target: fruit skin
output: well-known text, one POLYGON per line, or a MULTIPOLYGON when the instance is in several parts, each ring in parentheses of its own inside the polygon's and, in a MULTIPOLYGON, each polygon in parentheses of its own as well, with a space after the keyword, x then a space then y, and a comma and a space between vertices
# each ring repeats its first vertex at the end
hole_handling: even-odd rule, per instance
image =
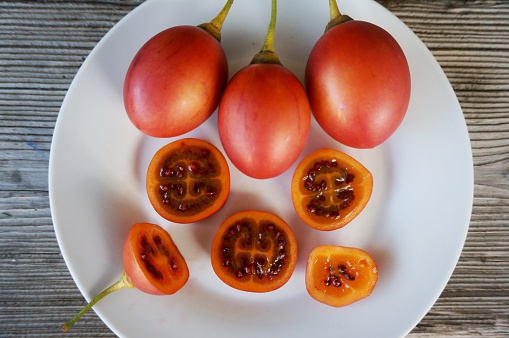
POLYGON ((132 61, 126 75, 123 89, 124 103, 127 114, 134 125, 145 134, 160 138, 177 136, 193 130, 209 118, 218 106, 219 101, 228 79, 228 66, 225 53, 220 43, 213 36, 203 29, 193 26, 177 26, 165 30, 157 34, 144 44, 132 61))
POLYGON ((307 261, 305 278, 306 288, 311 297, 320 302, 333 307, 343 307, 365 298, 371 294, 375 286, 378 279, 378 268, 373 258, 366 252, 360 249, 356 248, 328 245, 323 245, 314 248, 310 253, 307 261), (331 267, 332 271, 341 282, 341 286, 326 285, 327 278, 331 275, 331 267), (347 271, 354 279, 345 277, 338 269, 339 264, 343 264, 347 271))
POLYGON ((143 292, 154 295, 167 295, 175 293, 185 285, 189 277, 189 270, 185 260, 170 236, 164 229, 157 225, 148 223, 136 223, 131 229, 126 239, 123 250, 123 261, 125 272, 133 286, 143 292), (141 243, 142 236, 146 236, 154 249, 155 244, 151 242, 155 236, 159 236, 162 244, 169 253, 172 263, 159 251, 156 256, 147 254, 149 262, 163 274, 161 279, 156 278, 149 272, 146 264, 141 257, 141 250, 143 250, 141 243), (171 268, 171 264, 177 265, 176 269, 171 268))
POLYGON ((303 150, 309 134, 311 117, 309 103, 304 88, 298 79, 286 68, 279 64, 250 64, 235 74, 227 86, 219 105, 218 114, 218 130, 222 144, 229 159, 241 172, 253 178, 264 179, 275 177, 287 170, 296 160, 303 150))
MULTIPOLYGON (((217 276, 227 285, 238 290, 258 293, 274 291, 287 283, 294 271, 297 261, 298 248, 296 239, 292 230, 288 224, 281 218, 269 212, 257 210, 244 210, 228 217, 220 226, 213 240, 211 250, 211 261, 213 269, 217 276), (254 226, 251 228, 255 233, 253 239, 256 241, 258 234, 263 233, 263 226, 272 223, 277 227, 276 232, 280 230, 283 234, 285 242, 284 246, 285 254, 282 267, 278 274, 274 276, 266 275, 260 280, 255 274, 247 276, 242 279, 237 278, 229 268, 223 265, 224 260, 223 255, 224 240, 228 235, 229 230, 238 222, 247 219, 254 226)), ((275 243, 273 242, 268 250, 260 250, 256 247, 245 251, 252 255, 261 254, 269 256, 274 248, 275 243)), ((236 242, 236 247, 238 250, 241 244, 247 238, 243 237, 236 242)), ((239 252, 235 251, 234 257, 239 257, 239 252)), ((272 265, 275 262, 267 257, 272 265)))
POLYGON ((356 148, 373 148, 387 140, 398 128, 406 114, 409 103, 411 90, 411 81, 409 68, 405 55, 398 43, 388 32, 371 23, 353 20, 338 24, 329 29, 321 36, 310 53, 306 67, 305 79, 306 87, 312 111, 318 123, 332 138, 345 145, 356 148))
POLYGON ((357 217, 367 204, 371 196, 373 187, 373 177, 369 170, 352 157, 342 152, 332 149, 324 148, 315 151, 307 155, 297 166, 292 177, 291 188, 292 201, 297 214, 307 225, 315 229, 325 231, 332 231, 343 227, 357 217), (353 202, 345 208, 338 211, 339 217, 335 219, 328 217, 318 216, 316 212, 309 212, 308 207, 313 199, 317 199, 321 196, 325 196, 323 204, 326 206, 333 205, 341 205, 338 194, 342 189, 352 189, 354 196, 353 202), (325 173, 320 173, 317 170, 317 175, 314 180, 314 184, 319 184, 323 181, 327 183, 327 188, 322 190, 310 191, 305 185, 311 170, 315 169, 316 163, 322 163, 323 161, 336 162, 336 168, 332 169, 330 168, 324 169, 325 173), (353 181, 347 184, 335 185, 335 178, 342 178, 342 172, 348 173, 354 175, 353 181))
MULTIPOLYGON (((162 217, 170 221, 177 223, 190 223, 199 221, 213 215, 223 207, 227 200, 230 190, 230 173, 228 164, 222 153, 215 146, 208 142, 200 139, 192 138, 184 138, 172 142, 159 149, 154 155, 147 169, 146 182, 146 189, 149 200, 157 213, 162 217), (163 184, 168 183, 168 181, 161 177, 160 168, 164 165, 167 158, 174 152, 180 152, 191 147, 198 149, 206 149, 210 154, 216 167, 214 173, 205 175, 203 180, 214 180, 221 188, 212 203, 208 204, 203 210, 194 213, 175 211, 163 203, 159 188, 163 184)), ((190 184, 194 181, 200 181, 195 177, 188 174, 188 163, 183 166, 189 176, 179 181, 187 185, 187 189, 183 199, 188 198, 190 184)), ((193 198, 198 198, 198 195, 193 198)))

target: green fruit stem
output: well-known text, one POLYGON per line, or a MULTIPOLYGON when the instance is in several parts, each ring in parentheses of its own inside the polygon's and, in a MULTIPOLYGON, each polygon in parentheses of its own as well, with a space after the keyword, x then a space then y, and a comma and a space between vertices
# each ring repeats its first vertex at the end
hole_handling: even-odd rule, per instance
POLYGON ((329 0, 330 20, 327 25, 325 31, 326 31, 335 26, 341 23, 348 21, 353 20, 350 16, 341 14, 338 7, 337 2, 336 0, 329 0))
POLYGON ((281 64, 278 56, 275 51, 274 46, 274 40, 276 23, 277 13, 277 0, 272 0, 271 18, 267 34, 263 45, 260 51, 252 58, 251 64, 263 63, 266 64, 281 64))
POLYGON ((67 333, 72 326, 76 322, 91 308, 100 300, 106 296, 111 293, 127 287, 134 288, 134 285, 133 285, 125 272, 123 272, 121 278, 116 282, 104 290, 95 297, 74 317, 69 321, 62 326, 62 330, 67 333))
POLYGON ((209 22, 198 25, 198 27, 205 30, 213 36, 221 43, 221 31, 224 21, 227 16, 232 5, 235 0, 228 0, 223 8, 220 12, 214 19, 209 22))

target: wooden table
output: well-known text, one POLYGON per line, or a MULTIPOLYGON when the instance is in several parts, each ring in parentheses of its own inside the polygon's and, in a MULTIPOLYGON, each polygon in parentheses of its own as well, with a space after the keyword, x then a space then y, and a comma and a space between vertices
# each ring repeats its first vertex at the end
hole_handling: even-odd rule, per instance
MULTIPOLYGON (((143 1, 139 0, 79 1, 4 1, 0 4, 0 336, 48 337, 61 335, 60 325, 82 307, 84 301, 69 273, 60 253, 53 228, 48 199, 48 159, 54 126, 64 95, 78 69, 88 54, 111 27, 143 1)), ((399 17, 420 37, 432 52, 450 80, 462 107, 470 135, 475 167, 475 191, 473 211, 467 240, 456 270, 438 301, 409 336, 413 337, 432 336, 442 337, 509 336, 509 0, 430 0, 388 0, 379 2, 399 17)), ((103 337, 114 335, 92 311, 74 327, 71 336, 103 337)))

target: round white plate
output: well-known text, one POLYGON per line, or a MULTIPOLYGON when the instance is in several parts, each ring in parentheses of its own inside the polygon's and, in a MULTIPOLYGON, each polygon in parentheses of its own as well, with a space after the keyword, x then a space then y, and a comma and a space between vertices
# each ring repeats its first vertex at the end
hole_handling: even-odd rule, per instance
MULTIPOLYGON (((68 92, 58 117, 51 152, 49 174, 50 201, 55 230, 64 258, 77 285, 87 300, 118 279, 122 272, 121 250, 126 235, 134 222, 151 222, 163 226, 172 236, 188 263, 191 275, 187 284, 176 295, 160 297, 147 295, 135 289, 121 290, 102 300, 93 309, 117 335, 124 337, 322 337, 327 336, 384 337, 404 336, 421 320, 442 292, 457 262, 467 234, 473 199, 473 165, 468 134, 461 109, 446 76, 424 44, 396 17, 372 0, 338 1, 340 10, 356 19, 370 21, 386 29, 398 40, 407 56, 412 75, 412 94, 408 113, 399 129, 387 142, 372 150, 357 150, 344 147, 331 139, 314 122, 303 156, 320 147, 336 148, 351 154, 366 166, 375 178, 372 198, 360 216, 343 229, 325 233, 311 229, 298 219, 291 204, 290 181, 295 165, 279 177, 263 181, 247 178, 231 165, 232 179, 231 195, 221 211, 209 219, 190 225, 172 224, 158 216, 149 203, 144 189, 146 169, 153 153, 174 139, 156 139, 144 135, 132 126, 123 108, 122 93, 123 80, 130 61, 144 42, 163 29, 180 24, 197 25, 211 20, 223 7, 225 0, 149 0, 120 21, 100 42, 81 67, 68 92), (293 228, 299 244, 298 266, 290 281, 282 288, 266 294, 255 294, 238 291, 227 286, 218 279, 211 268, 209 251, 213 236, 221 221, 233 213, 248 208, 270 211, 285 219, 293 228), (333 308, 314 301, 306 292, 304 280, 305 261, 310 250, 318 244, 334 244, 358 247, 370 252, 378 263, 379 281, 371 296, 344 308, 333 308)), ((282 62, 302 80, 306 60, 312 47, 323 32, 329 18, 328 1, 279 0, 275 45, 282 62)), ((270 17, 270 2, 236 0, 223 26, 222 42, 230 63, 230 76, 247 64, 262 45, 270 17)), ((204 125, 181 137, 199 137, 221 148, 214 114, 204 125)))

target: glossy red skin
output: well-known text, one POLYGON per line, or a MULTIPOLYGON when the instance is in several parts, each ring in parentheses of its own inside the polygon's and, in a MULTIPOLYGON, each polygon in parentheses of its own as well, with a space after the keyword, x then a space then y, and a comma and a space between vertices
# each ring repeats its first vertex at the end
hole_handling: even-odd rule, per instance
POLYGON ((390 34, 376 25, 366 22, 353 20, 339 24, 326 31, 313 48, 308 59, 306 70, 306 88, 314 116, 321 127, 334 139, 345 145, 356 148, 373 148, 385 141, 394 133, 401 123, 407 111, 411 89, 410 73, 406 58, 400 46, 390 34))
POLYGON ((131 240, 129 235, 125 242, 123 250, 123 262, 124 268, 129 279, 134 287, 145 293, 153 295, 164 295, 164 293, 159 290, 152 284, 150 282, 145 275, 139 264, 137 263, 133 249, 130 242, 131 240))
POLYGON ((228 66, 225 53, 221 45, 213 36, 202 29, 194 26, 176 26, 163 31, 151 38, 138 52, 131 63, 124 82, 124 103, 127 114, 134 125, 145 134, 156 137, 171 137, 181 135, 194 129, 206 121, 216 109, 228 79, 228 66))
POLYGON ((225 151, 232 163, 243 173, 253 178, 264 179, 275 177, 287 170, 296 160, 301 153, 308 138, 311 116, 309 104, 304 88, 296 76, 280 64, 251 64, 238 71, 230 81, 221 100, 218 111, 218 129, 220 138, 225 151))

